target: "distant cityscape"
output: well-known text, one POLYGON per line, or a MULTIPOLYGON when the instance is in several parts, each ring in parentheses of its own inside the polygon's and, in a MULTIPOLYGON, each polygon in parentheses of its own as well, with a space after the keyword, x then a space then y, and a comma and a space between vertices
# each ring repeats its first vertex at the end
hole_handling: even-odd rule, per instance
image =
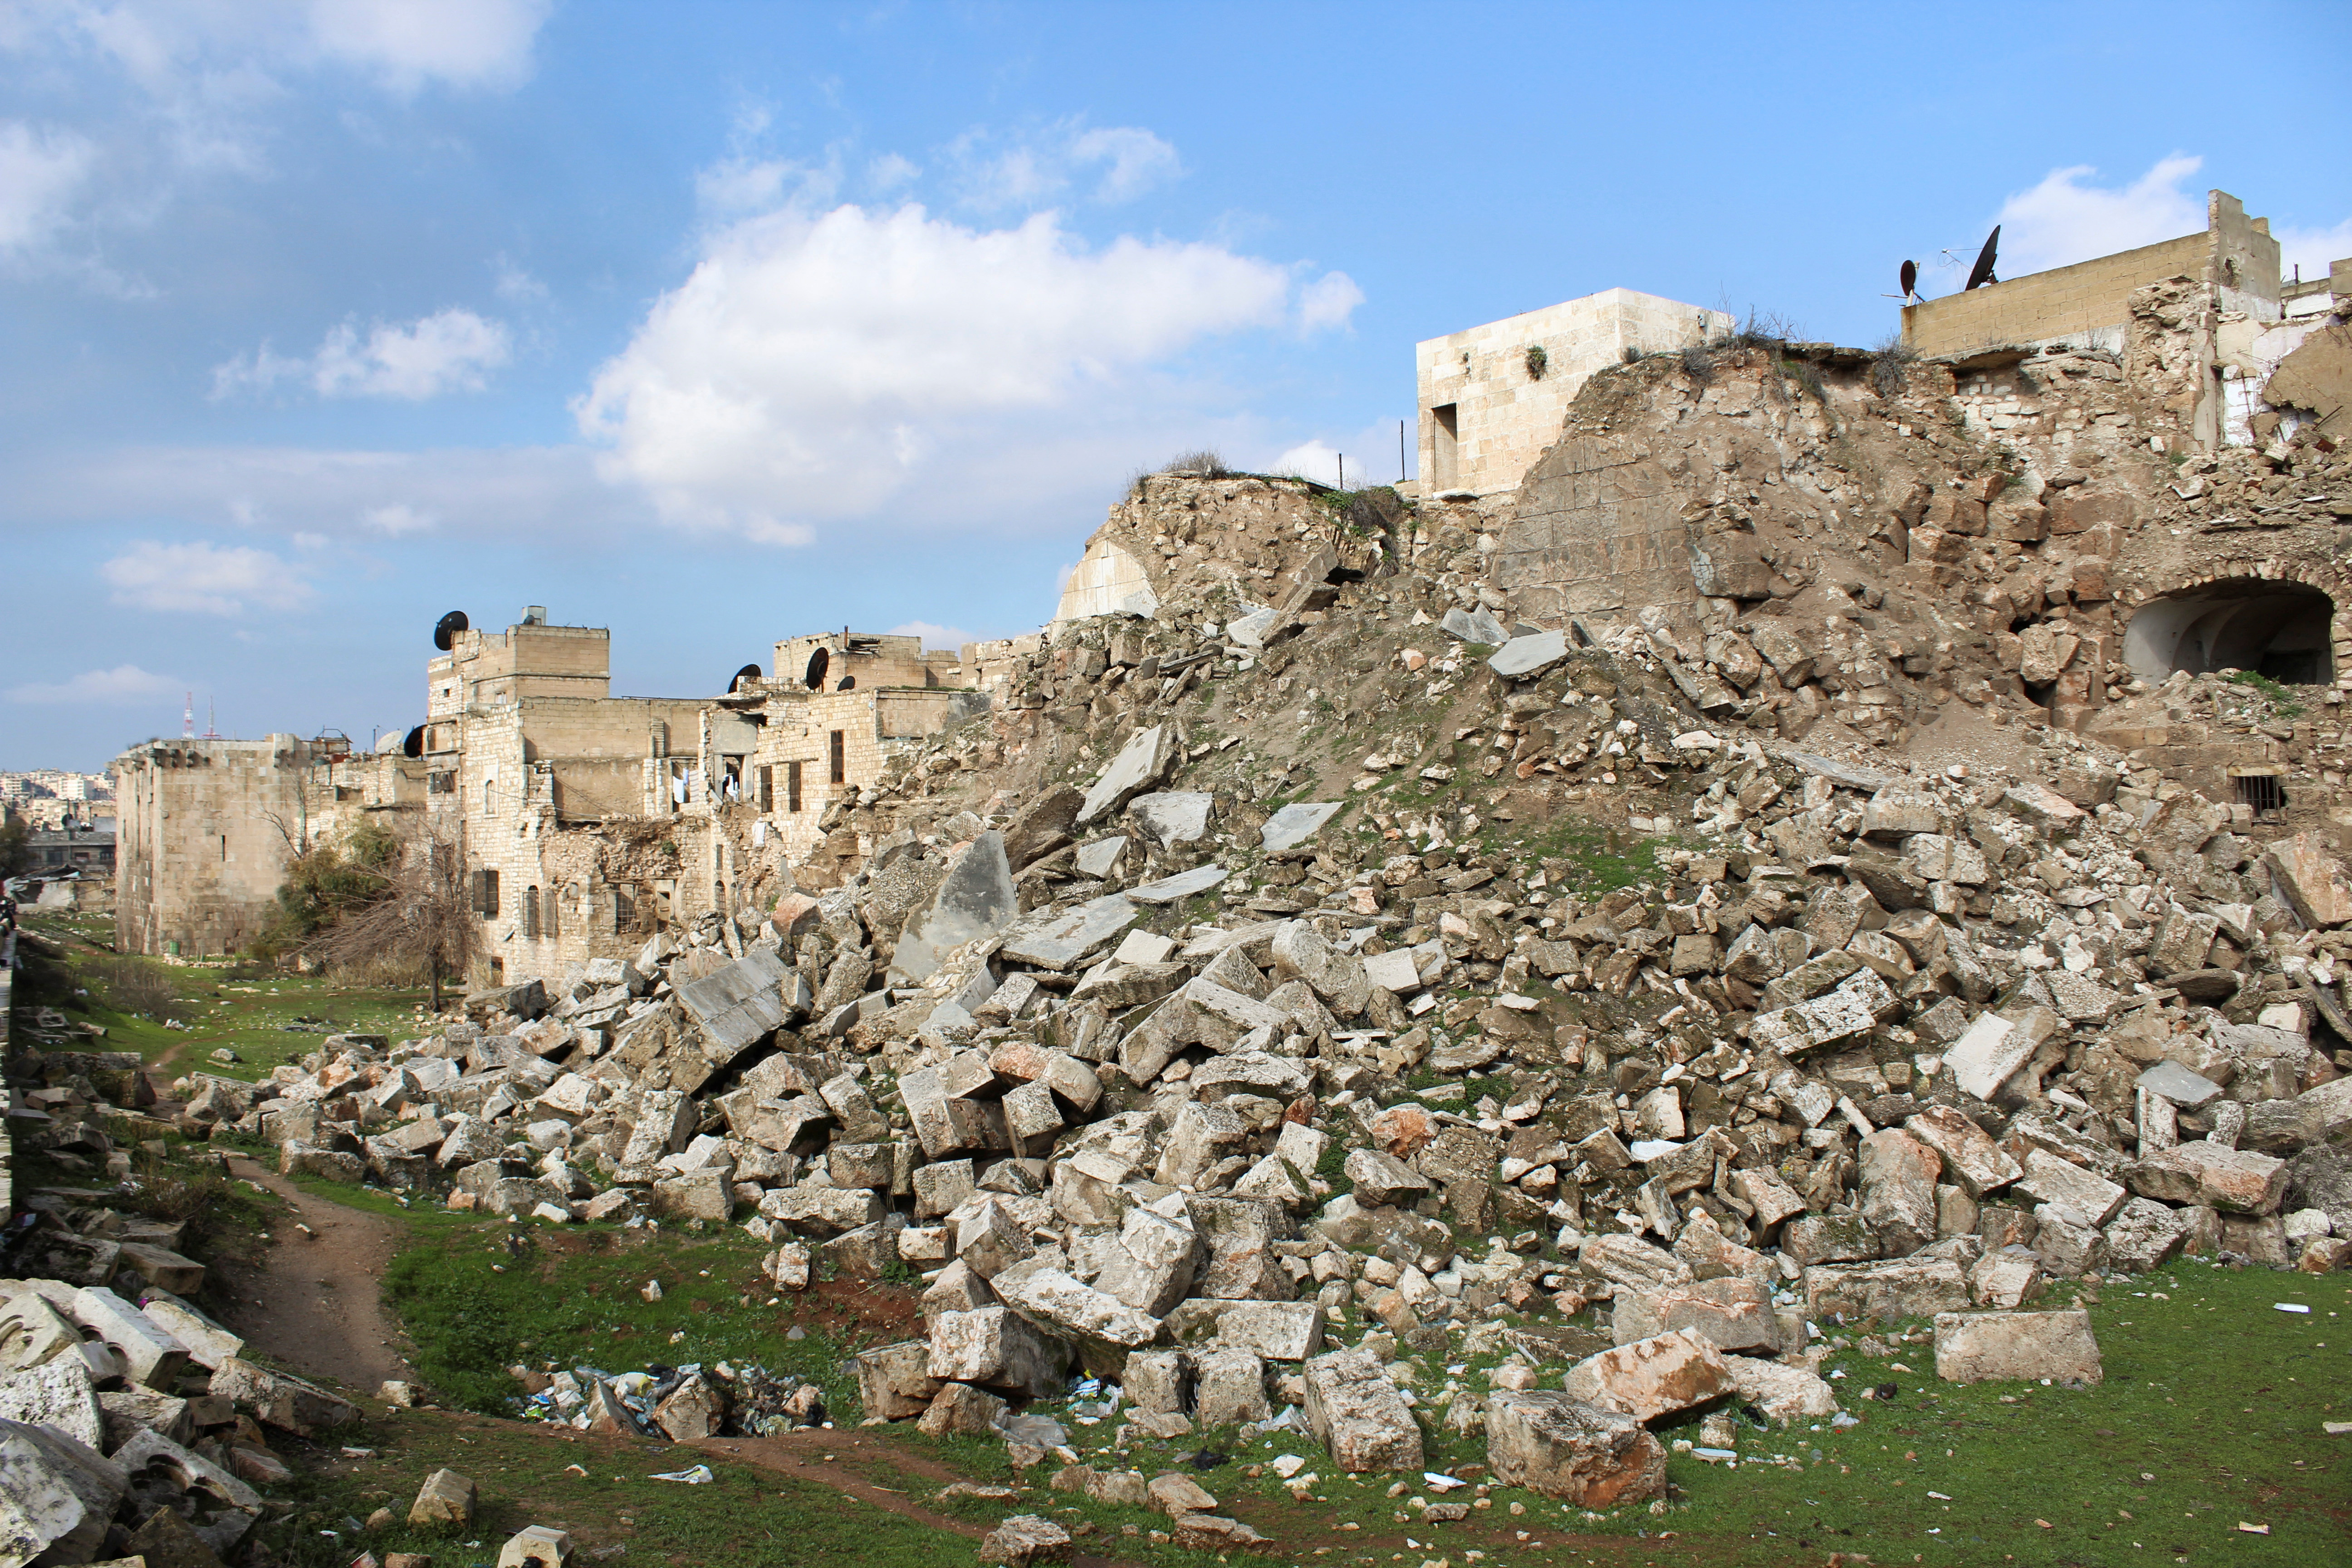
POLYGON ((40 769, 0 773, 0 806, 9 817, 23 820, 36 829, 58 830, 68 823, 86 827, 104 820, 110 827, 114 799, 110 775, 40 769))

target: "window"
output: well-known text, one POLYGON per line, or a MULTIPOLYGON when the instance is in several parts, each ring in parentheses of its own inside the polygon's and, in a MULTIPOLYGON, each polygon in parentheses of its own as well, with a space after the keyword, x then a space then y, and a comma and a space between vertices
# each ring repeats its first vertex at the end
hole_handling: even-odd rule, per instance
POLYGON ((550 888, 543 901, 542 921, 545 938, 551 942, 558 940, 560 936, 559 908, 560 902, 560 889, 550 888))
POLYGON ((626 933, 635 923, 635 907, 631 894, 625 889, 616 888, 614 891, 614 933, 617 935, 626 933))
POLYGON ((483 794, 482 809, 486 815, 493 810, 493 781, 485 780, 483 785, 483 794))
POLYGON ((486 868, 477 872, 477 887, 476 908, 480 917, 487 920, 496 919, 499 912, 499 872, 494 868, 486 868))
POLYGON ((845 731, 835 730, 829 732, 830 782, 835 785, 845 783, 845 731))
POLYGON ((772 766, 763 765, 757 770, 757 806, 761 813, 772 811, 772 766))
POLYGON ((535 885, 526 889, 523 905, 523 934, 527 940, 538 940, 541 935, 541 906, 540 890, 535 885))
POLYGON ((787 812, 799 814, 803 809, 803 762, 793 761, 787 763, 787 812))

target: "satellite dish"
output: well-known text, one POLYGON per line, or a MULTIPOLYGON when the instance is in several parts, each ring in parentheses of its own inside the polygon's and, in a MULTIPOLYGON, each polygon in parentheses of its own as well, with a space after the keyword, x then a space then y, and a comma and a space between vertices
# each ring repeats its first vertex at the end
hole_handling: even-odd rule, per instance
POLYGON ((746 679, 758 680, 761 675, 761 668, 753 662, 743 667, 735 673, 729 685, 729 689, 730 693, 738 689, 746 679))
POLYGON ((852 689, 856 686, 856 679, 853 675, 844 677, 835 688, 835 691, 845 691, 852 689))
POLYGON ((828 650, 822 646, 813 652, 806 665, 803 684, 811 690, 821 690, 829 667, 830 658, 828 650))
POLYGON ((434 634, 434 643, 437 649, 446 652, 452 648, 456 636, 470 628, 468 618, 463 611, 452 611, 444 616, 436 624, 434 634))
POLYGON ((424 754, 425 726, 421 724, 408 731, 403 742, 402 749, 403 755, 410 759, 419 758, 424 754))
POLYGON ((1900 281, 1903 299, 1909 300, 1916 295, 1916 286, 1918 273, 1917 264, 1914 260, 1906 259, 1902 263, 1900 270, 1900 281))
POLYGON ((1986 241, 1972 268, 1963 291, 1971 290, 1978 287, 2000 281, 1994 274, 2000 227, 1997 224, 1986 241))

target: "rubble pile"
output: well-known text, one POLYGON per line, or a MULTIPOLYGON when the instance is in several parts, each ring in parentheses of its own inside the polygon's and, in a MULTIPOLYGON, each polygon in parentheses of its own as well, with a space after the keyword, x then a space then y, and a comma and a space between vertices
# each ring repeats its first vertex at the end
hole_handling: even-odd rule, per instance
POLYGON ((268 1447, 265 1426, 305 1436, 356 1419, 349 1403, 306 1382, 243 1359, 243 1342, 172 1291, 152 1283, 153 1262, 128 1243, 110 1285, 48 1279, 0 1279, 0 1549, 15 1561, 71 1563, 142 1555, 152 1561, 200 1563, 230 1553, 266 1510, 262 1489, 289 1480, 292 1471, 268 1447))
MULTIPOLYGON (((2183 1254, 2325 1271, 2352 1252, 2352 1175, 2328 1139, 2352 1127, 2352 1084, 2318 1040, 2352 1037, 2336 980, 2352 943, 2352 883, 2315 837, 2253 842, 2251 817, 2054 731, 2040 777, 1865 765, 1706 725, 1695 704, 1627 693, 1666 659, 1642 632, 1580 651, 1555 632, 1508 637, 1479 665, 1442 655, 1494 693, 1484 720, 1456 738, 1491 758, 1648 778, 1705 848, 1664 850, 1648 882, 1583 894, 1573 864, 1485 850, 1458 820, 1307 801, 1265 816, 1254 846, 1211 838, 1213 796, 1173 788, 1190 755, 1169 724, 1136 730, 1088 784, 883 844, 843 886, 574 973, 470 998, 472 1018, 402 1047, 349 1035, 260 1086, 192 1074, 183 1123, 271 1138, 286 1169, 448 1194, 452 1205, 548 1220, 750 1220, 777 1284, 919 1274, 927 1335, 858 1358, 866 1415, 984 1434, 1087 1374, 1118 1385, 1101 1415, 1144 1436, 1272 1421, 1288 1405, 1344 1470, 1420 1468, 1425 1423, 1487 1436, 1496 1468, 1568 1498, 1641 1500, 1664 1474, 1647 1421, 1732 1397, 1786 1420, 1836 1411, 1817 1365, 1824 1324, 1930 1315, 1946 1376, 2098 1376, 2081 1315, 2030 1310, 2050 1279, 2148 1269, 2183 1254), (1534 1385, 1562 1343, 1535 1326, 1605 1302, 1612 1349, 1574 1359, 1557 1390, 1534 1385), (1492 1388, 1417 1394, 1398 1358, 1501 1352, 1492 1388)), ((534 1390, 564 1419, 726 1430, 725 1378, 683 1369, 534 1390)))
POLYGON ((617 1375, 584 1366, 546 1373, 514 1368, 526 1396, 520 1412, 525 1418, 566 1425, 579 1430, 631 1436, 661 1436, 677 1443, 720 1436, 773 1436, 799 1428, 829 1425, 821 1391, 814 1384, 772 1376, 763 1368, 720 1362, 707 1369, 696 1363, 675 1367, 657 1365, 639 1372, 617 1375))

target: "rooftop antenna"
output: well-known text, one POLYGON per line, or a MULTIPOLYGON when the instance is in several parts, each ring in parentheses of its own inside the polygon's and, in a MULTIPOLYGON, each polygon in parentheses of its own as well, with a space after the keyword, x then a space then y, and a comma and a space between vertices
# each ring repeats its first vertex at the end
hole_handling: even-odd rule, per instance
POLYGON ((193 718, 193 690, 186 693, 184 712, 183 739, 194 739, 193 718))
POLYGON ((221 738, 216 730, 215 700, 208 695, 207 714, 207 729, 203 739, 216 740, 221 738))
POLYGON ((1971 290, 1978 287, 1999 282, 1994 271, 2000 226, 1996 225, 1983 246, 1970 272, 1963 291, 1971 290))

